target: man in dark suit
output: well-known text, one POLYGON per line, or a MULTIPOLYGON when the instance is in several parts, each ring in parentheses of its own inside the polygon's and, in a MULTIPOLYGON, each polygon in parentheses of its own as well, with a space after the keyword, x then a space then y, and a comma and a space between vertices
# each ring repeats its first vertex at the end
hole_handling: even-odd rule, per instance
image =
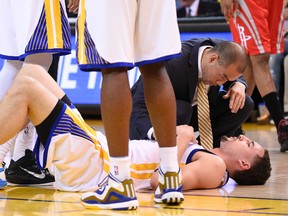
POLYGON ((214 0, 181 0, 179 1, 180 5, 180 8, 177 9, 177 18, 189 17, 198 16, 223 16, 222 12, 221 11, 220 3, 214 0))
MULTIPOLYGON (((225 135, 230 136, 238 135, 237 132, 250 115, 254 107, 254 103, 250 96, 245 94, 246 88, 246 83, 242 76, 246 66, 247 56, 242 47, 235 43, 217 39, 201 38, 182 42, 182 56, 166 62, 165 66, 173 86, 177 104, 177 125, 187 124, 193 126, 195 131, 198 131, 197 105, 197 83, 200 79, 206 84, 209 89, 208 95, 210 108, 210 116, 213 134, 213 147, 219 147, 221 136, 225 135)), ((147 108, 145 104, 143 84, 141 76, 131 89, 133 97, 133 108, 130 121, 130 139, 151 139, 155 138, 154 133, 147 108)))

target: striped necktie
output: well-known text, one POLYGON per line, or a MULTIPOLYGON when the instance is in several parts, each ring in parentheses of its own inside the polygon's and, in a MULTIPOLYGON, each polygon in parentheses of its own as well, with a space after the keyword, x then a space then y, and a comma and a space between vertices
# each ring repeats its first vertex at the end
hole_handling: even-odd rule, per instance
POLYGON ((213 149, 213 138, 211 124, 210 115, 209 104, 206 86, 202 81, 198 82, 197 96, 198 116, 198 124, 199 128, 201 145, 206 149, 209 150, 213 149))

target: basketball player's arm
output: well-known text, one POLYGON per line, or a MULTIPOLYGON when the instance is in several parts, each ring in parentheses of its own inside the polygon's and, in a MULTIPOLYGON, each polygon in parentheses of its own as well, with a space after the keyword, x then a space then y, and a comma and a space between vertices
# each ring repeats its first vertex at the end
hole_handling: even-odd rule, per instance
POLYGON ((181 125, 176 127, 176 132, 177 138, 176 136, 176 141, 178 148, 178 162, 179 164, 184 153, 187 148, 188 144, 191 142, 197 144, 198 142, 194 133, 194 128, 191 126, 185 125, 181 125))
MULTIPOLYGON (((191 163, 187 164, 181 168, 182 178, 183 190, 200 189, 204 189, 217 188, 221 184, 223 176, 226 174, 226 166, 224 161, 219 157, 213 154, 201 151, 198 151, 192 158, 191 163)), ((178 159, 179 164, 183 155, 188 146, 190 142, 197 144, 198 142, 195 135, 193 127, 186 125, 182 125, 177 127, 177 138, 176 142, 178 147, 178 159)), ((156 180, 158 181, 158 177, 156 180)))
POLYGON ((193 161, 190 163, 185 165, 182 169, 182 178, 183 190, 200 189, 210 189, 220 187, 222 180, 226 173, 226 166, 224 161, 219 157, 213 154, 208 153, 199 151, 193 156, 193 161))
MULTIPOLYGON (((210 189, 219 187, 226 173, 226 166, 223 160, 219 157, 215 155, 206 152, 198 151, 193 157, 193 161, 181 168, 182 176, 182 180, 183 190, 202 189, 210 189)), ((151 187, 155 190, 158 185, 158 172, 154 172, 150 182, 151 187)))

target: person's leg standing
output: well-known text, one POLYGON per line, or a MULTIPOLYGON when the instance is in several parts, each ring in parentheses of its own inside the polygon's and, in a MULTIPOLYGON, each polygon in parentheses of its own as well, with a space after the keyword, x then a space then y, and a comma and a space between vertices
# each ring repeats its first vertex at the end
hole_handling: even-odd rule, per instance
MULTIPOLYGON (((269 61, 270 56, 267 52, 274 54, 283 53, 284 49, 283 26, 283 1, 277 1, 277 5, 274 1, 269 1, 269 5, 267 7, 268 11, 269 11, 267 19, 269 32, 269 41, 271 43, 267 45, 263 42, 266 53, 262 55, 251 55, 250 57, 253 67, 253 72, 255 79, 256 84, 268 110, 271 116, 274 121, 277 131, 278 135, 278 140, 281 146, 280 152, 288 150, 288 123, 284 119, 284 115, 275 86, 275 85, 270 72, 269 61)), ((266 31, 262 28, 262 32, 266 31)), ((264 39, 261 41, 265 41, 264 39)))
POLYGON ((103 209, 126 210, 136 209, 139 205, 136 196, 133 183, 130 174, 130 163, 128 155, 129 125, 129 121, 132 108, 132 98, 128 79, 127 68, 134 67, 134 34, 135 22, 137 11, 137 1, 125 0, 118 1, 108 0, 104 1, 100 0, 88 0, 80 2, 80 13, 78 17, 78 61, 80 68, 88 71, 101 70, 103 78, 101 92, 101 113, 108 144, 110 157, 110 169, 108 181, 108 185, 92 193, 87 193, 82 196, 82 203, 86 208, 103 209), (91 43, 82 43, 92 39, 95 46, 91 53, 96 54, 94 59, 87 51, 83 51, 82 47, 89 50, 91 43), (87 37, 85 26, 82 21, 86 19, 87 25, 91 38, 87 37), (111 198, 110 193, 117 193, 117 199, 111 198), (85 5, 86 12, 83 11, 85 5))
MULTIPOLYGON (((278 140, 281 145, 281 151, 288 150, 288 127, 282 120, 285 118, 280 104, 273 80, 270 73, 269 63, 270 53, 278 53, 283 52, 284 47, 283 34, 283 21, 282 17, 283 7, 283 1, 277 1, 277 5, 275 2, 268 0, 264 5, 262 1, 255 1, 247 0, 245 1, 238 1, 239 5, 238 10, 234 12, 235 17, 229 20, 231 31, 233 35, 233 39, 244 47, 249 55, 252 67, 249 74, 245 76, 247 80, 248 85, 254 82, 249 79, 254 77, 255 83, 276 126, 278 134, 278 140), (285 124, 281 126, 283 122, 285 124)), ((253 90, 253 88, 247 91, 251 94, 253 90)))
POLYGON ((181 47, 180 36, 177 23, 175 1, 171 0, 156 1, 150 0, 139 1, 139 11, 136 23, 136 34, 135 47, 137 58, 137 64, 143 77, 144 85, 144 93, 146 103, 150 117, 160 148, 159 186, 156 191, 154 200, 158 203, 181 203, 184 199, 182 192, 181 173, 179 173, 179 168, 177 156, 176 137, 176 102, 174 92, 166 70, 164 66, 163 61, 176 57, 180 52, 181 47), (172 182, 176 182, 176 185, 172 186, 172 182), (169 25, 169 28, 164 27, 169 25))
MULTIPOLYGON (((134 209, 138 207, 138 202, 135 195, 134 187, 130 178, 128 151, 129 119, 132 107, 132 100, 126 68, 134 67, 136 62, 145 63, 146 60, 158 58, 154 53, 152 57, 149 54, 145 55, 146 51, 150 49, 150 44, 147 49, 145 42, 140 46, 138 40, 142 22, 146 23, 146 18, 139 16, 144 12, 140 10, 145 4, 153 5, 155 1, 138 1, 124 0, 115 2, 110 0, 106 1, 88 1, 86 3, 86 14, 80 7, 80 14, 78 18, 79 33, 78 42, 78 60, 80 68, 88 71, 101 69, 103 76, 101 99, 101 107, 102 117, 109 148, 110 156, 110 171, 108 185, 103 189, 90 193, 84 194, 82 198, 82 203, 85 207, 99 209, 134 209), (87 27, 91 34, 91 38, 96 46, 91 48, 91 43, 84 43, 90 40, 89 35, 85 34, 85 28, 84 21, 87 13, 87 27), (109 200, 109 194, 116 190, 119 195, 119 199, 115 200, 109 200), (90 53, 96 54, 96 58, 91 57, 90 53), (103 190, 106 195, 104 199, 102 194, 103 190), (95 11, 96 7, 98 11, 96 15, 95 11), (112 19, 115 15, 118 19, 112 19)), ((168 143, 167 145, 175 145, 177 139, 174 139, 174 144, 168 143)), ((152 31, 155 29, 145 29, 144 31, 152 31)), ((148 11, 145 16, 149 16, 150 12, 148 11)), ((82 0, 81 7, 85 6, 82 0)), ((162 52, 159 58, 164 56, 162 52)), ((173 7, 175 10, 175 1, 173 7)), ((152 38, 146 38, 147 41, 152 38)), ((174 123, 174 131, 176 125, 174 123)), ((180 46, 178 52, 180 51, 180 46)))

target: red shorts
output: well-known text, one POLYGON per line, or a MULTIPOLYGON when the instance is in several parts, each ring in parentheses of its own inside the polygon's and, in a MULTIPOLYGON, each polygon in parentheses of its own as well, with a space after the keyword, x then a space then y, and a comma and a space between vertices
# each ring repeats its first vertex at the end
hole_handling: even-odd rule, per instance
POLYGON ((283 13, 283 0, 238 0, 239 6, 237 10, 234 10, 234 18, 230 18, 229 22, 230 28, 232 34, 233 40, 243 46, 249 55, 256 55, 269 52, 272 54, 281 53, 284 51, 283 24, 284 24, 283 13))

